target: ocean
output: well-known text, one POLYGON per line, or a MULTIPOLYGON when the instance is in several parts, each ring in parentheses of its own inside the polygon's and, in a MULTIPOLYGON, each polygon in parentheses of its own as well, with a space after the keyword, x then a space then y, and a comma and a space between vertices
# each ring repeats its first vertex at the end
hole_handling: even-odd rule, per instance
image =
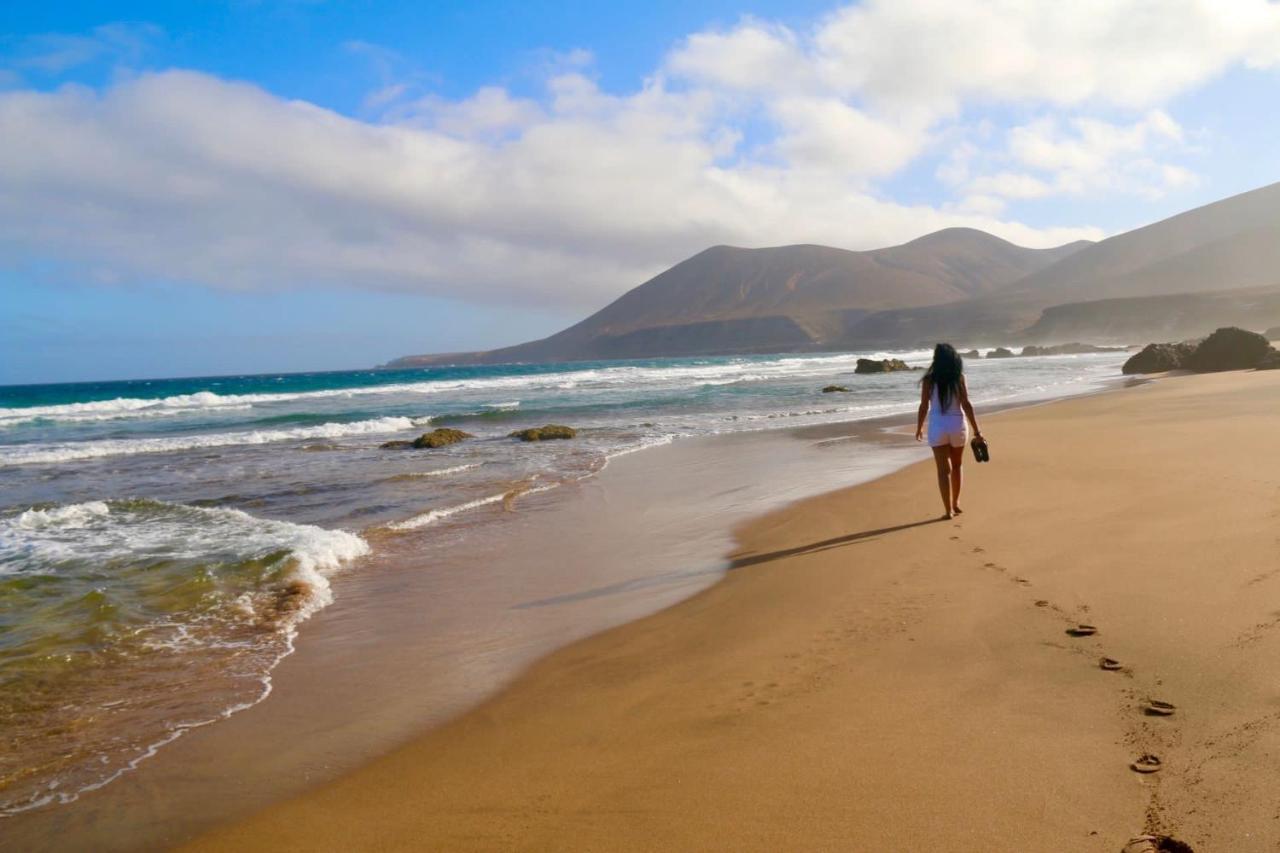
MULTIPOLYGON (((616 457, 690 437, 904 415, 906 423, 918 402, 918 372, 854 376, 856 358, 900 358, 917 367, 928 363, 928 351, 732 357, 219 377, 0 387, 0 753, 0 816, 69 801, 118 777, 183 734, 253 706, 271 694, 271 672, 306 636, 306 619, 324 607, 341 607, 329 584, 336 572, 354 572, 388 542, 428 555, 447 538, 452 547, 506 522, 533 494, 554 501, 557 488, 590 478, 616 457), (441 426, 455 427, 475 435, 466 442, 430 451, 380 447, 441 426), (507 437, 512 430, 559 422, 581 430, 575 440, 525 443, 507 437), (827 384, 845 385, 849 392, 822 394, 827 384)), ((1118 379, 1125 352, 967 362, 975 405, 1014 404, 1090 392, 1118 379)))

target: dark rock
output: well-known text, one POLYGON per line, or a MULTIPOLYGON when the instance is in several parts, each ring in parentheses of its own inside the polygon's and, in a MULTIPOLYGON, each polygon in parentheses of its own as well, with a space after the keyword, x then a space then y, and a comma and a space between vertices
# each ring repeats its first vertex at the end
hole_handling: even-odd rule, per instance
POLYGON ((872 360, 859 358, 856 363, 855 374, 875 374, 910 370, 911 368, 906 363, 899 359, 872 360))
POLYGON ((1125 347, 1110 347, 1079 343, 1068 343, 1064 344, 1042 347, 1033 345, 1024 347, 1021 353, 1022 356, 1042 356, 1076 354, 1085 354, 1123 351, 1125 347))
POLYGON ((839 385, 827 385, 822 390, 823 393, 848 392, 850 389, 845 386, 839 385))
POLYGON ((568 426, 558 425, 547 425, 537 428, 531 428, 512 432, 509 437, 516 438, 528 442, 556 439, 571 439, 577 436, 577 430, 568 426))
POLYGON ((976 349, 972 349, 961 354, 962 358, 968 358, 977 359, 982 357, 980 351, 976 349))
POLYGON ((473 437, 472 435, 457 429, 447 428, 438 428, 428 433, 424 433, 412 442, 411 446, 418 449, 427 448, 436 448, 450 445, 473 437))
POLYGON ((1272 349, 1262 359, 1256 366, 1256 369, 1263 370, 1280 369, 1280 351, 1272 349))
POLYGON ((413 441, 407 440, 393 440, 382 443, 380 446, 381 449, 403 449, 412 448, 414 445, 413 441))
POLYGON ((1010 349, 999 347, 986 354, 986 358, 1008 358, 1015 357, 1015 355, 1010 349))
POLYGON ((1128 359, 1122 367, 1122 374, 1138 374, 1157 373, 1182 369, 1186 366, 1187 361, 1196 349, 1197 342, 1183 342, 1179 343, 1150 343, 1138 353, 1128 359))
POLYGON ((1260 334, 1233 327, 1225 327, 1215 331, 1201 343, 1187 360, 1186 367, 1197 372, 1211 372, 1254 368, 1271 350, 1270 342, 1260 334))

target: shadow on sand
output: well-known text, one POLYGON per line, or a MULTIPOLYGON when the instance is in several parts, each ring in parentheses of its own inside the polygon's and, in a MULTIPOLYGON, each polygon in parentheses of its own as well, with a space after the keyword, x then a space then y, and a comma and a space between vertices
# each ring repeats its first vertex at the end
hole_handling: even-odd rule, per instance
POLYGON ((761 554, 744 555, 730 561, 729 569, 734 570, 788 557, 818 552, 874 539, 880 536, 904 530, 937 523, 947 519, 940 516, 924 520, 848 534, 837 537, 808 544, 761 554))
POLYGON ((884 535, 945 520, 938 517, 930 519, 848 534, 838 537, 809 544, 762 554, 745 555, 713 568, 670 572, 616 583, 562 595, 529 601, 513 605, 512 609, 519 610, 558 605, 631 592, 651 587, 684 582, 710 575, 744 568, 787 557, 817 552, 873 539, 884 535))

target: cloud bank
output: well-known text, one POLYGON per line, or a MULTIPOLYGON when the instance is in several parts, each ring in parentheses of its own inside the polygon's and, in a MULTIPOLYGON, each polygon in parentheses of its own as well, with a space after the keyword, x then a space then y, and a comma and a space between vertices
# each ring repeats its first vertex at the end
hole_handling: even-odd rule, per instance
MULTIPOLYGON (((597 87, 583 53, 550 65, 537 97, 485 86, 463 100, 408 96, 409 88, 387 78, 365 103, 378 117, 360 120, 242 83, 182 69, 128 74, 100 91, 70 84, 52 91, 0 91, 0 245, 13 263, 56 261, 73 275, 104 281, 164 280, 235 289, 303 287, 318 284, 418 292, 482 303, 593 307, 689 254, 716 243, 756 246, 808 241, 860 249, 888 245, 946 226, 971 225, 1033 247, 1102 236, 1088 225, 1036 229, 1005 214, 1011 200, 1120 193, 1151 197, 1195 183, 1196 175, 1178 161, 1187 133, 1164 107, 1233 67, 1269 68, 1280 60, 1280 8, 1261 0, 1227 2, 1088 0, 1072 3, 959 0, 876 0, 833 12, 803 33, 751 18, 726 31, 695 33, 678 42, 636 91, 612 94, 597 87), (938 204, 901 204, 886 195, 884 183, 932 157, 937 160, 938 204), (1014 106, 1030 120, 994 127, 984 112, 1014 106)), ((67 40, 24 61, 66 64, 92 46, 67 40)))

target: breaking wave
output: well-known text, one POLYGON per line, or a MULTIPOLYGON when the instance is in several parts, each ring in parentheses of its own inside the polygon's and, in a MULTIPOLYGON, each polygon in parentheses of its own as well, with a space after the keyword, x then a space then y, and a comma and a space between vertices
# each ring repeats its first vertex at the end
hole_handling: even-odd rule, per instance
POLYGON ((329 423, 306 427, 182 436, 176 436, 130 439, 113 439, 69 443, 13 445, 0 448, 0 465, 50 464, 104 457, 243 445, 252 445, 291 440, 345 437, 403 431, 421 425, 429 419, 401 417, 384 417, 375 419, 345 423, 329 423))

